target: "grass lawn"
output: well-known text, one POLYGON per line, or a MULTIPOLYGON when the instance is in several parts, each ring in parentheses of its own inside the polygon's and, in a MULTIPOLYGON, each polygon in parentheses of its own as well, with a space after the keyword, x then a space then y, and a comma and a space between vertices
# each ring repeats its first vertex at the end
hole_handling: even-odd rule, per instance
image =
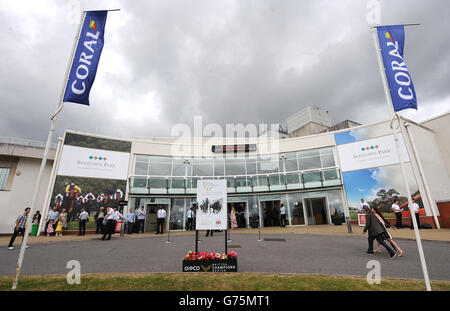
MULTIPOLYGON (((86 224, 86 230, 95 230, 96 228, 96 224, 94 216, 94 214, 91 214, 89 220, 86 224)), ((64 230, 79 230, 79 223, 77 219, 76 221, 72 221, 68 223, 67 224, 67 228, 64 230)))
MULTIPOLYGON (((20 278, 18 290, 27 291, 88 291, 97 290, 112 291, 116 290, 127 291, 145 290, 150 291, 393 291, 425 291, 424 281, 389 279, 382 279, 380 285, 369 285, 365 278, 316 275, 264 274, 244 273, 151 273, 142 274, 91 274, 81 275, 81 285, 68 285, 64 275, 39 276, 24 276, 20 278)), ((431 282, 432 289, 436 291, 450 291, 450 282, 431 282)), ((0 291, 6 291, 11 289, 13 277, 0 277, 0 291)))

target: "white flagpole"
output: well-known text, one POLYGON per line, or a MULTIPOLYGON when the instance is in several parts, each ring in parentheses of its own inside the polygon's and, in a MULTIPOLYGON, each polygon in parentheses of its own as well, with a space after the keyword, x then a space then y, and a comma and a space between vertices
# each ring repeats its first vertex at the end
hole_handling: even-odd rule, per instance
MULTIPOLYGON (((395 140, 397 152, 398 154, 402 172, 405 189, 407 193, 410 212, 412 208, 412 203, 411 194, 408 183, 406 174, 405 163, 404 163, 398 138, 397 127, 393 126, 394 119, 397 119, 398 126, 401 126, 400 122, 400 118, 397 113, 394 112, 392 101, 385 72, 385 69, 382 58, 380 44, 379 46, 378 32, 376 27, 372 27, 372 31, 378 62, 380 72, 387 101, 390 117, 391 115, 391 128, 392 128, 395 140)), ((413 224, 419 255, 422 268, 427 291, 431 291, 431 287, 421 241, 420 235, 418 229, 416 218, 411 214, 411 220, 413 224)))
MULTIPOLYGON (((78 35, 75 41, 71 57, 68 66, 64 83, 56 111, 51 118, 51 125, 40 169, 36 184, 32 201, 30 213, 29 215, 33 215, 36 208, 36 204, 39 193, 39 191, 42 181, 43 174, 45 169, 47 159, 56 124, 56 118, 59 113, 63 107, 63 99, 66 88, 67 82, 69 78, 69 73, 72 66, 74 55, 75 57, 75 52, 84 22, 86 12, 83 12, 81 22, 79 28, 78 35)), ((16 268, 16 272, 14 282, 13 280, 12 290, 16 290, 18 282, 25 253, 25 251, 30 231, 31 231, 32 223, 33 222, 29 221, 26 227, 22 244, 16 268)))

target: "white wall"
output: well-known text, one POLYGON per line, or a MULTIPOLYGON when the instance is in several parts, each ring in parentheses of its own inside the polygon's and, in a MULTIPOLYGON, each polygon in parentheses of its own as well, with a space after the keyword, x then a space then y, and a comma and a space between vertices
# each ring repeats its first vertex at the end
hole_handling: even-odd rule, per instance
MULTIPOLYGON (((32 199, 41 163, 41 159, 24 158, 20 158, 10 191, 0 191, 0 234, 8 234, 12 233, 17 217, 22 213, 26 207, 31 207, 32 199), (16 176, 18 172, 21 172, 20 176, 16 176)), ((38 200, 37 208, 42 214, 43 208, 43 203, 50 178, 53 161, 47 161, 40 189, 38 200)), ((32 214, 30 218, 31 221, 32 214)))

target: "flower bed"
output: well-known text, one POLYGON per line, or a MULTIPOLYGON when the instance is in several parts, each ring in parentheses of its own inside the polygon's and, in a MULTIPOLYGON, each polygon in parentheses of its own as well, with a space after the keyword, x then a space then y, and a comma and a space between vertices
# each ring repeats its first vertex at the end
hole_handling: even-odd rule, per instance
POLYGON ((183 261, 183 272, 237 272, 237 253, 233 251, 223 254, 212 252, 211 253, 205 252, 199 252, 197 253, 190 251, 185 257, 183 261))

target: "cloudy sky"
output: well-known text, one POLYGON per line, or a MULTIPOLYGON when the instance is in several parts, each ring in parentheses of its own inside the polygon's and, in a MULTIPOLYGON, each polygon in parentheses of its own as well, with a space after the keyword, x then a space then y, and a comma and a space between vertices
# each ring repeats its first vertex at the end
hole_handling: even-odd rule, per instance
MULTIPOLYGON (((287 117, 309 105, 329 111, 335 124, 347 118, 364 124, 386 119, 388 114, 367 15, 371 12, 367 7, 369 0, 309 1, 285 0, 219 0, 83 1, 0 0, 0 136, 17 137, 45 140, 49 129, 49 119, 58 102, 79 19, 77 4, 81 10, 121 8, 121 12, 110 12, 107 20, 104 49, 90 98, 91 107, 67 103, 58 119, 56 137, 68 129, 118 137, 170 136, 173 126, 178 123, 193 124, 193 116, 202 116, 203 123, 236 124, 284 123, 287 117)), ((419 110, 402 113, 417 122, 450 111, 450 19, 450 3, 446 0, 381 0, 381 24, 418 23, 422 25, 407 29, 405 56, 417 93, 419 110)))

